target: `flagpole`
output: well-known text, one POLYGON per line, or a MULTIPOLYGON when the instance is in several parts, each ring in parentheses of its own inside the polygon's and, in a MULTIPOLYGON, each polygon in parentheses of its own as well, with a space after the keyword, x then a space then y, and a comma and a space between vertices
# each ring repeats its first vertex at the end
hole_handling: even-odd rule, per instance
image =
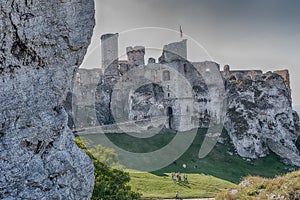
POLYGON ((183 33, 181 25, 180 26, 180 37, 182 40, 183 33))

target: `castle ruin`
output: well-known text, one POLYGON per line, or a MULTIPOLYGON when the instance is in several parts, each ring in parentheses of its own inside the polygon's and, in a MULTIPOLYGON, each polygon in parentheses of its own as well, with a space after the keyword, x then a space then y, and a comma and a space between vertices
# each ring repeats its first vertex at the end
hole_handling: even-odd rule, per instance
POLYGON ((107 50, 102 53, 102 62, 103 70, 101 83, 99 86, 99 90, 102 95, 98 95, 99 99, 98 103, 103 107, 107 106, 111 108, 109 113, 105 110, 98 112, 100 124, 108 124, 117 121, 125 121, 144 116, 158 117, 163 116, 168 116, 168 123, 162 124, 168 128, 180 131, 184 131, 200 127, 208 127, 210 122, 221 123, 221 120, 219 111, 222 105, 216 105, 224 102, 218 102, 222 95, 217 85, 206 85, 211 79, 205 81, 201 73, 210 74, 210 78, 222 76, 214 73, 219 73, 219 65, 213 62, 191 63, 187 60, 187 40, 183 40, 179 42, 172 43, 164 46, 162 55, 156 63, 154 58, 150 58, 147 65, 144 64, 145 47, 141 46, 131 47, 127 47, 126 50, 128 59, 119 61, 116 54, 118 47, 118 34, 108 34, 102 36, 102 50, 107 50), (101 97, 110 96, 110 102, 105 103, 101 97), (214 89, 214 94, 209 94, 209 89, 214 89))
POLYGON ((95 117, 100 126, 121 124, 129 122, 132 126, 127 130, 135 132, 134 125, 141 125, 145 129, 139 129, 143 134, 152 129, 159 130, 163 128, 168 131, 185 131, 197 128, 207 128, 213 125, 223 124, 239 155, 248 158, 256 158, 268 155, 271 150, 292 164, 300 166, 300 158, 295 144, 299 135, 300 128, 298 115, 292 108, 291 90, 288 70, 269 71, 265 73, 260 70, 231 70, 227 64, 221 71, 219 64, 211 61, 197 62, 188 62, 187 57, 187 40, 172 43, 164 46, 161 56, 157 59, 149 58, 146 65, 144 60, 145 46, 126 47, 127 60, 118 60, 118 34, 106 34, 101 37, 102 55, 102 70, 97 84, 93 86, 95 92, 93 105, 96 112, 95 117), (153 123, 152 119, 158 119, 153 123))
POLYGON ((76 76, 77 83, 74 89, 76 94, 76 104, 78 112, 83 112, 77 120, 79 124, 93 124, 96 120, 101 125, 112 124, 116 122, 132 120, 136 117, 140 119, 141 115, 154 117, 163 116, 171 116, 170 120, 163 125, 167 128, 171 128, 179 131, 183 131, 201 127, 208 127, 210 123, 218 124, 223 123, 221 115, 223 117, 222 108, 224 105, 224 81, 231 82, 246 80, 260 80, 265 79, 274 73, 280 75, 283 79, 286 86, 290 88, 288 70, 282 70, 264 73, 260 70, 230 70, 229 65, 225 65, 222 72, 218 63, 209 61, 201 62, 189 62, 187 59, 187 40, 164 45, 162 55, 156 63, 155 58, 149 58, 147 64, 145 64, 145 46, 126 47, 127 60, 119 60, 118 51, 118 33, 114 34, 106 34, 101 36, 102 70, 98 69, 89 70, 87 69, 80 69, 76 76), (96 100, 97 114, 98 120, 91 114, 96 100), (86 117, 84 113, 88 113, 86 117))

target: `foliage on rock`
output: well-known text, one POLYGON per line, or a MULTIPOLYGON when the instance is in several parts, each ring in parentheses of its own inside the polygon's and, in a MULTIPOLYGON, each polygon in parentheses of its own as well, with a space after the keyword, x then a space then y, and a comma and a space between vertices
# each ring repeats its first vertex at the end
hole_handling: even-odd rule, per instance
MULTIPOLYGON (((94 189, 92 197, 92 200, 116 200, 114 199, 123 200, 135 200, 140 199, 141 195, 138 193, 131 191, 131 187, 128 184, 130 180, 129 173, 117 170, 109 167, 102 163, 87 149, 82 141, 77 137, 75 140, 77 145, 86 152, 86 153, 92 160, 94 165, 95 183, 94 189)), ((102 150, 105 151, 103 147, 102 146, 102 150)))

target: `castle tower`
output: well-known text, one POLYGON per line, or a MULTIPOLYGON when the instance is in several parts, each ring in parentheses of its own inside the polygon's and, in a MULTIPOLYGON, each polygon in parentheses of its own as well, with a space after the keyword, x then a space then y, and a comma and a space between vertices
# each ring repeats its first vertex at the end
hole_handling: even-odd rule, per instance
POLYGON ((145 47, 143 46, 136 46, 134 47, 127 47, 126 50, 127 55, 128 59, 128 64, 131 65, 135 66, 144 65, 144 59, 145 51, 145 47))
POLYGON ((104 71, 105 75, 116 76, 120 75, 119 74, 118 69, 118 33, 114 33, 116 34, 105 34, 101 36, 101 42, 102 62, 102 68, 104 71))
POLYGON ((171 62, 175 60, 186 60, 187 58, 187 40, 185 39, 179 42, 176 42, 165 45, 164 44, 163 50, 163 54, 159 59, 160 61, 171 62))

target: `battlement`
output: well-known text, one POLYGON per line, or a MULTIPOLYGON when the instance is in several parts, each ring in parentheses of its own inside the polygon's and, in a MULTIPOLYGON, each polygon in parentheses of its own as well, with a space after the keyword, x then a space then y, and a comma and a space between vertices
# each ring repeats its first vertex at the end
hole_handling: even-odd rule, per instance
POLYGON ((139 66, 140 65, 144 65, 144 59, 145 51, 145 47, 143 46, 139 46, 131 47, 132 46, 128 47, 127 46, 126 51, 128 59, 128 64, 131 65, 139 66))
POLYGON ((140 52, 145 53, 145 47, 143 46, 136 46, 132 47, 130 46, 126 48, 126 53, 128 54, 129 53, 140 52))

